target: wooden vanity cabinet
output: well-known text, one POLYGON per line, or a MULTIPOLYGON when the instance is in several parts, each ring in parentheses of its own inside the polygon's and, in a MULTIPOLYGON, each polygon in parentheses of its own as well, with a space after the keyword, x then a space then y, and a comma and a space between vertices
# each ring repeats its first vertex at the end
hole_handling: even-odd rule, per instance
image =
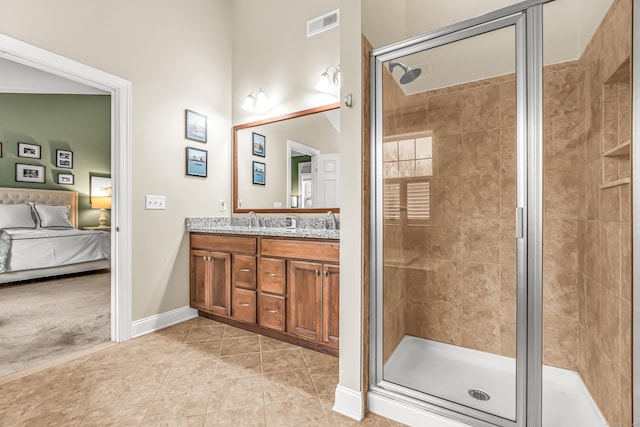
POLYGON ((257 243, 255 237, 239 237, 192 233, 190 237, 191 243, 191 256, 190 301, 192 307, 215 315, 234 318, 240 321, 256 324, 256 251, 257 243))
POLYGON ((273 237, 219 235, 210 233, 191 233, 191 306, 216 320, 221 321, 259 333, 332 354, 337 355, 339 340, 339 243, 335 241, 273 237))

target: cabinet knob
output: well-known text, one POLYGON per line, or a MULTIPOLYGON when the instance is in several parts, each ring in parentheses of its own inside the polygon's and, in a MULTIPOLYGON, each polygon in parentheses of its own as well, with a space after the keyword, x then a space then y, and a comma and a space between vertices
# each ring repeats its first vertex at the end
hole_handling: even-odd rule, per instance
POLYGON ((321 275, 320 274, 319 270, 315 270, 316 277, 317 276, 321 275))
POLYGON ((329 276, 328 275, 328 271, 324 270, 326 271, 323 272, 325 277, 329 276))
POLYGON ((242 307, 248 307, 251 305, 248 303, 240 303, 238 304, 242 307))
POLYGON ((278 274, 276 273, 265 273, 266 276, 274 277, 278 277, 278 274))
POLYGON ((252 270, 248 269, 240 269, 240 272, 249 272, 252 270))
POLYGON ((265 311, 272 314, 279 312, 281 310, 276 309, 274 310, 266 308, 265 311))

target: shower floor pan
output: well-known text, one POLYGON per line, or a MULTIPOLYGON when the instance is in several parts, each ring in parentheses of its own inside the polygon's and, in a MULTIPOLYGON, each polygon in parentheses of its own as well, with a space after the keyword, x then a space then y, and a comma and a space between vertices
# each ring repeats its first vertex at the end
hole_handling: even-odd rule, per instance
MULTIPOLYGON (((515 419, 516 389, 516 363, 515 359, 405 335, 384 366, 384 380, 424 393, 454 402, 508 419, 515 419)), ((563 426, 604 427, 606 423, 578 374, 572 371, 543 365, 543 427, 563 426)))

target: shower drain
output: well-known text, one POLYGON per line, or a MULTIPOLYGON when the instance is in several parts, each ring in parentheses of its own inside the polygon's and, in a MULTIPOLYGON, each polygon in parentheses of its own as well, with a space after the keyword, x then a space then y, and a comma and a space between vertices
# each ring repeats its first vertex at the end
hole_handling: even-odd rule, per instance
POLYGON ((483 391, 479 389, 468 389, 468 394, 475 399, 482 401, 486 401, 490 400, 490 395, 484 391, 483 391))

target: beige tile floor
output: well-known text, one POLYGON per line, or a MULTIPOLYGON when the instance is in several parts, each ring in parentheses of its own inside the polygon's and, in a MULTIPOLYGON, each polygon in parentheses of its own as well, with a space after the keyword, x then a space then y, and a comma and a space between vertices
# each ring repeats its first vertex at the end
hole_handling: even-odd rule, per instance
MULTIPOLYGON (((295 346, 203 318, 197 318, 157 332, 119 344, 114 344, 89 354, 7 382, 0 379, 0 426, 209 426, 216 425, 239 426, 346 426, 359 424, 332 411, 334 390, 338 380, 337 358, 295 346)), ((400 424, 370 413, 361 424, 367 426, 396 426, 400 424)))

